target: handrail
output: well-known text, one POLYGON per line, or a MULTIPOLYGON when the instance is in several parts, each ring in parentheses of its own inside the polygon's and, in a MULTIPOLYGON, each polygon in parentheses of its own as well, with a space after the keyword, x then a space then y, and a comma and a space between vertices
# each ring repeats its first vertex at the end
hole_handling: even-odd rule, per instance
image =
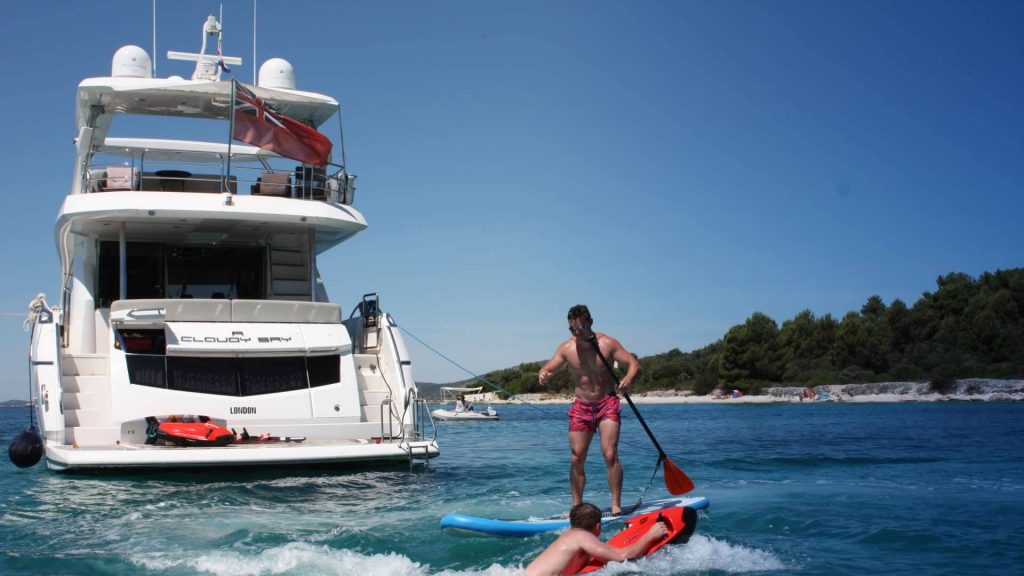
POLYGON ((417 411, 425 414, 425 418, 416 418, 413 423, 420 422, 420 427, 417 433, 420 438, 425 438, 425 422, 429 422, 432 430, 431 441, 436 441, 437 435, 437 429, 436 424, 432 416, 427 399, 417 398, 416 401, 417 407, 417 411))
POLYGON ((385 437, 384 432, 384 421, 385 407, 387 404, 388 408, 387 412, 388 432, 386 438, 390 439, 394 439, 393 419, 391 414, 390 405, 393 403, 391 398, 389 397, 381 401, 380 408, 380 414, 381 436, 382 442, 385 437))
POLYGON ((85 193, 146 191, 220 193, 246 194, 328 202, 349 205, 354 201, 356 175, 348 174, 341 165, 332 163, 323 168, 307 165, 298 165, 293 169, 273 169, 263 158, 258 166, 233 165, 230 173, 226 173, 226 159, 219 153, 208 153, 217 161, 204 162, 193 160, 150 160, 145 158, 145 151, 128 150, 131 162, 109 163, 90 162, 82 174, 81 191, 85 193), (264 181, 270 175, 277 175, 271 184, 264 181), (117 175, 110 175, 115 170, 119 171, 117 175))

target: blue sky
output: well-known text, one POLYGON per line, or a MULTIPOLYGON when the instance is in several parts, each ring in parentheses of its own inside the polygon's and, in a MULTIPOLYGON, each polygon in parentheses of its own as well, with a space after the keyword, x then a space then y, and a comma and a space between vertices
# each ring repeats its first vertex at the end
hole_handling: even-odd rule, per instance
MULTIPOLYGON (((591 305, 596 325, 641 355, 703 347, 758 310, 782 322, 804 309, 840 317, 874 295, 913 303, 946 272, 978 273, 1024 265, 1024 75, 1024 5, 1019 2, 841 2, 803 0, 768 2, 298 1, 257 3, 257 60, 283 56, 294 64, 299 88, 330 94, 342 101, 349 167, 359 178, 356 205, 370 221, 367 231, 323 256, 320 263, 331 298, 349 312, 365 292, 381 292, 382 305, 404 328, 476 373, 547 358, 565 336, 565 311, 576 302, 591 305)), ((109 75, 111 55, 125 43, 153 50, 150 1, 60 2, 58 8, 9 1, 0 25, 0 58, 7 79, 0 100, 7 113, 0 150, 8 158, 0 219, 5 241, 0 260, 6 279, 0 286, 0 399, 27 397, 27 334, 21 331, 22 313, 38 291, 57 299, 59 278, 52 223, 71 182, 75 89, 81 78, 109 75)), ((166 50, 198 51, 202 22, 218 2, 159 2, 157 75, 190 75, 189 64, 165 60, 166 50)), ((246 60, 232 71, 242 81, 252 80, 252 2, 225 1, 224 52, 246 60)), ((466 374, 412 341, 416 379, 451 382, 466 374)))

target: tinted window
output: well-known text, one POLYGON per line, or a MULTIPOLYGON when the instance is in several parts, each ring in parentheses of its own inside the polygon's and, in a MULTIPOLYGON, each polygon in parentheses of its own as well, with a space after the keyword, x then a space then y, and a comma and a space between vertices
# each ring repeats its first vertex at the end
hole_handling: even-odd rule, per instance
POLYGON ((162 388, 166 388, 166 380, 165 357, 152 355, 131 354, 127 356, 127 366, 129 381, 133 384, 162 388))
POLYGON ((310 386, 313 387, 340 382, 340 355, 331 355, 329 356, 316 356, 307 358, 307 362, 310 386))
POLYGON ((130 381, 134 384, 157 387, 176 390, 208 394, 236 396, 251 396, 305 389, 311 386, 320 386, 340 382, 340 356, 250 358, 195 358, 140 354, 127 354, 127 358, 130 381))
POLYGON ((308 387, 307 381, 306 366, 302 357, 286 357, 284 358, 258 358, 238 359, 237 364, 242 396, 249 396, 303 389, 308 387))
POLYGON ((191 358, 167 357, 167 385, 169 389, 209 394, 239 396, 239 391, 237 371, 232 361, 219 358, 191 358))

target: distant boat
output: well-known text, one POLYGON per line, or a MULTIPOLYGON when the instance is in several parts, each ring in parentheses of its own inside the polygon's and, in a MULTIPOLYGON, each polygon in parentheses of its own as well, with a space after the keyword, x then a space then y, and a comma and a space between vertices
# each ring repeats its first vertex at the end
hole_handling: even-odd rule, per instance
POLYGON ((482 387, 469 388, 455 387, 441 387, 442 397, 442 403, 451 405, 451 408, 442 408, 431 411, 431 416, 435 419, 445 421, 464 421, 499 420, 499 414, 489 406, 482 410, 476 410, 471 401, 466 399, 466 394, 476 394, 482 392, 482 387))

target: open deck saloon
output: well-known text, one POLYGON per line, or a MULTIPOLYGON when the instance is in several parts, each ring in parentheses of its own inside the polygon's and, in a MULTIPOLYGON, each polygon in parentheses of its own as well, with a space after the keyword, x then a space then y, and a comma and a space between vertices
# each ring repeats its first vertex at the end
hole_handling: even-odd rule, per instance
POLYGON ((381 309, 377 294, 365 294, 346 318, 341 305, 329 302, 317 264, 318 256, 368 227, 363 215, 353 207, 354 181, 339 151, 318 129, 339 114, 339 102, 325 95, 297 90, 292 66, 277 58, 262 65, 256 87, 219 79, 225 63, 240 64, 241 60, 206 54, 206 39, 221 40, 220 26, 212 15, 204 26, 203 50, 198 54, 168 53, 169 57, 197 62, 192 79, 152 77, 150 57, 143 49, 129 45, 115 53, 111 76, 85 79, 78 87, 76 157, 70 192, 59 211, 54 233, 61 265, 59 297, 48 301, 41 293, 31 305, 31 388, 48 467, 59 471, 119 468, 297 465, 426 460, 440 454, 426 403, 418 398, 408 351, 393 319, 381 309), (110 135, 122 116, 157 118, 167 127, 196 118, 221 121, 223 141, 213 142, 110 135), (168 424, 198 421, 232 433, 215 445, 167 443, 168 424))

